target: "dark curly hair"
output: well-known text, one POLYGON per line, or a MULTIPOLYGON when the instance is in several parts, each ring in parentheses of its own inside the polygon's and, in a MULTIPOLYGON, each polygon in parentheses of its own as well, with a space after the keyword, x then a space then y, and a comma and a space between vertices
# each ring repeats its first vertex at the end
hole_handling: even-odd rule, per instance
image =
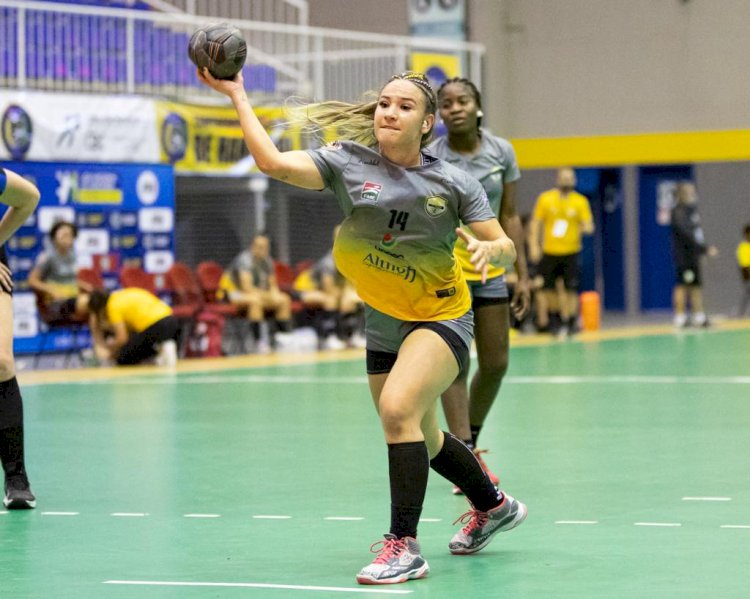
POLYGON ((61 228, 65 227, 69 227, 71 230, 74 238, 76 238, 78 233, 78 228, 74 223, 67 221, 63 221, 61 220, 54 223, 49 231, 49 235, 50 239, 54 241, 57 233, 61 228))
POLYGON ((475 101, 479 110, 477 122, 477 128, 481 127, 482 116, 483 118, 482 109, 481 93, 472 81, 466 78, 460 77, 455 77, 446 80, 438 89, 437 93, 438 103, 439 103, 445 87, 450 84, 459 83, 468 88, 474 97, 475 101))

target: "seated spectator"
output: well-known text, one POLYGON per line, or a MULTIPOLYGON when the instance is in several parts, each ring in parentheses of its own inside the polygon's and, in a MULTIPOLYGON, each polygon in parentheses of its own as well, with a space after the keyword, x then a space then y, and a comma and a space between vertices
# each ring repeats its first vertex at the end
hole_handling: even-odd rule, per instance
POLYGON ((273 315, 274 324, 269 331, 270 348, 274 348, 280 332, 283 335, 291 332, 291 297, 279 289, 276 279, 273 261, 270 256, 270 240, 266 235, 258 234, 253 239, 249 247, 234 258, 225 272, 220 285, 224 296, 231 304, 244 308, 251 325, 251 333, 257 350, 264 351, 268 349, 261 342, 261 323, 267 314, 273 315))
POLYGON ((742 281, 743 291, 737 315, 741 317, 745 315, 750 304, 750 223, 744 226, 744 236, 736 251, 736 255, 742 281))
POLYGON ((81 316, 85 315, 85 299, 77 294, 79 290, 88 292, 93 291, 84 283, 76 279, 77 268, 74 242, 77 235, 77 228, 72 222, 58 221, 52 227, 49 233, 51 247, 39 255, 33 268, 29 274, 28 283, 32 290, 42 294, 47 311, 46 320, 50 322, 64 322, 73 320, 76 315, 81 316))
MULTIPOLYGON (((318 310, 315 319, 315 327, 318 338, 318 349, 341 349, 345 347, 364 347, 360 323, 363 303, 352 286, 339 272, 335 265, 332 249, 307 271, 302 273, 294 285, 300 290, 300 298, 306 307, 318 310)), ((334 230, 334 240, 338 232, 338 225, 334 230)))
POLYGON ((179 324, 172 314, 171 307, 146 290, 138 288, 127 288, 111 292, 96 289, 88 297, 87 308, 90 316, 89 320, 94 346, 95 355, 100 361, 106 363, 112 361, 119 365, 135 365, 154 358, 156 364, 162 366, 175 366, 177 357, 177 339, 179 331, 179 324))

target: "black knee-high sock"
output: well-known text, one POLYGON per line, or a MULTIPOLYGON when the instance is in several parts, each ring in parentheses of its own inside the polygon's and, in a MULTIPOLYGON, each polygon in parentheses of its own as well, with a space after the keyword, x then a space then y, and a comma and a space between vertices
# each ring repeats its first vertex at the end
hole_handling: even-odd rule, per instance
POLYGON ((391 499, 391 518, 390 533, 398 538, 411 537, 416 538, 418 521, 421 513, 425 495, 429 470, 429 457, 425 441, 404 443, 388 444, 389 471, 391 499))
POLYGON ((0 457, 5 473, 23 472, 24 468, 24 454, 23 421, 22 400, 20 390, 16 378, 14 377, 7 381, 0 382, 0 457))
POLYGON ((445 439, 442 449, 430 462, 430 466, 441 475, 460 488, 475 508, 481 511, 487 511, 499 505, 503 496, 497 491, 479 464, 473 453, 459 440, 449 433, 444 432, 445 439))

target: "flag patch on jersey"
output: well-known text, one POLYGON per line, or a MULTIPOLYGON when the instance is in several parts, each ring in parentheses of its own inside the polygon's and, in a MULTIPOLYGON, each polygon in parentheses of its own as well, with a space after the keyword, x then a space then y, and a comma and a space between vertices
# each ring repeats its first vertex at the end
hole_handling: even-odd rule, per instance
POLYGON ((366 181, 365 182, 362 189, 361 196, 362 200, 373 201, 377 201, 377 200, 382 189, 382 185, 366 181))

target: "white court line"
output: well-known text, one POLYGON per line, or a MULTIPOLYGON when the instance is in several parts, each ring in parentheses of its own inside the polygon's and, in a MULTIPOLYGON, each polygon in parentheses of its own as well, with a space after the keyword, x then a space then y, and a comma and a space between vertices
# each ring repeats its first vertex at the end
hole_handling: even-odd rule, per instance
POLYGON ((598 521, 588 520, 561 520, 559 521, 555 521, 555 524, 562 525, 594 525, 598 524, 598 521))
POLYGON ((682 497, 682 501, 715 501, 722 502, 731 501, 732 497, 682 497))
POLYGON ((63 512, 49 511, 47 512, 41 512, 41 515, 46 516, 77 516, 81 514, 78 512, 63 512))
POLYGON ((325 591, 332 592, 365 593, 396 594, 400 595, 414 593, 410 590, 396 590, 376 588, 333 587, 260 583, 233 583, 211 582, 181 582, 159 581, 126 581, 111 580, 102 582, 104 584, 127 585, 156 586, 191 587, 229 587, 252 588, 279 589, 306 591, 325 591))
MULTIPOLYGON (((321 376, 253 375, 226 375, 190 376, 175 378, 146 377, 125 379, 116 378, 91 381, 71 381, 55 382, 54 385, 87 385, 98 384, 113 385, 148 385, 203 384, 214 385, 218 383, 234 383, 238 384, 255 383, 284 384, 349 384, 364 385, 368 383, 367 377, 325 377, 321 376)), ((670 376, 636 375, 586 376, 510 376, 504 379, 513 384, 691 384, 729 384, 750 385, 750 376, 670 376)), ((52 383, 36 383, 30 385, 43 385, 52 383)))
POLYGON ((261 519, 282 520, 291 519, 292 517, 293 516, 283 515, 255 515, 251 517, 254 519, 261 519))
POLYGON ((0 515, 4 515, 8 514, 8 511, 0 511, 0 515))
POLYGON ((750 529, 750 525, 720 525, 720 528, 731 529, 750 529))
POLYGON ((364 517, 325 517, 324 520, 333 521, 360 521, 364 520, 364 517))
POLYGON ((420 517, 419 522, 440 522, 443 520, 439 518, 421 518, 420 517))
POLYGON ((219 514, 206 514, 192 513, 182 515, 186 518, 219 518, 222 516, 219 514))
POLYGON ((683 525, 680 523, 676 523, 644 522, 637 522, 633 524, 636 526, 663 527, 680 527, 683 525))
POLYGON ((109 514, 114 517, 144 517, 150 515, 147 513, 132 513, 117 512, 109 514))

